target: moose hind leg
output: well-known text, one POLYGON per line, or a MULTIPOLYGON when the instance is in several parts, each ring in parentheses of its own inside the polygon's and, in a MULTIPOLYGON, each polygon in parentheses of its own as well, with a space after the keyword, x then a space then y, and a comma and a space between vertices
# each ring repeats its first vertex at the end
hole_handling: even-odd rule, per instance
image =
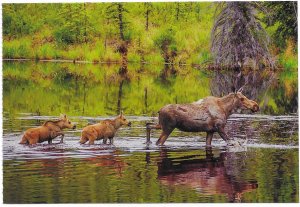
POLYGON ((166 140, 171 133, 174 129, 166 131, 164 131, 162 132, 159 138, 156 143, 156 145, 163 145, 166 140))
POLYGON ((146 136, 147 134, 146 144, 151 144, 150 137, 151 133, 151 129, 161 129, 161 126, 159 124, 147 123, 146 126, 146 136))

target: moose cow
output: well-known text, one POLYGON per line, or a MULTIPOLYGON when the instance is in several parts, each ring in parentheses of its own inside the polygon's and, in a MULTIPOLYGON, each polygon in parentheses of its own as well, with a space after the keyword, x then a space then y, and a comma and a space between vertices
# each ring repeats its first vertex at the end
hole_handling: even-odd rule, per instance
POLYGON ((241 93, 241 89, 238 92, 229 94, 221 98, 210 96, 196 102, 188 104, 169 104, 160 109, 159 114, 159 123, 155 125, 151 123, 147 123, 146 127, 147 131, 147 143, 150 143, 150 133, 151 129, 162 129, 162 132, 155 145, 163 145, 166 140, 173 130, 176 128, 182 131, 189 132, 207 132, 206 141, 206 146, 211 146, 213 135, 216 131, 227 143, 230 139, 227 135, 224 130, 228 117, 238 109, 240 108, 245 109, 249 109, 253 112, 257 112, 259 108, 258 104, 254 101, 250 100, 241 93))

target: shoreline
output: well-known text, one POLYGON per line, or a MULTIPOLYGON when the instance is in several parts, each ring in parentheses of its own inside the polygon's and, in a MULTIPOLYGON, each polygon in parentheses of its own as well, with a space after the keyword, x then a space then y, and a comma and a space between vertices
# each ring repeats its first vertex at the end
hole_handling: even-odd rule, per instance
MULTIPOLYGON (((2 61, 21 61, 19 62, 26 61, 44 62, 63 63, 70 63, 93 64, 122 64, 121 61, 114 61, 106 62, 94 61, 80 60, 62 59, 39 59, 39 60, 28 58, 2 58, 2 61)), ((168 65, 185 66, 189 66, 196 67, 201 65, 199 64, 193 63, 189 64, 183 63, 161 63, 153 62, 155 63, 145 62, 138 62, 128 61, 128 63, 132 64, 151 65, 168 65)))

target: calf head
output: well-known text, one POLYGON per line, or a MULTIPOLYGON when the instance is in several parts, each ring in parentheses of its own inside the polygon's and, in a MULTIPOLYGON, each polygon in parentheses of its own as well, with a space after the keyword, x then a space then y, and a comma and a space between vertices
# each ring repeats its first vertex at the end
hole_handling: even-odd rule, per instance
POLYGON ((117 120, 120 124, 120 126, 124 126, 123 125, 127 126, 131 126, 131 122, 127 120, 123 114, 123 112, 121 112, 119 116, 118 115, 117 120))
POLYGON ((62 128, 66 128, 75 129, 76 127, 76 125, 71 123, 71 122, 65 114, 61 114, 60 116, 60 120, 62 125, 62 128))

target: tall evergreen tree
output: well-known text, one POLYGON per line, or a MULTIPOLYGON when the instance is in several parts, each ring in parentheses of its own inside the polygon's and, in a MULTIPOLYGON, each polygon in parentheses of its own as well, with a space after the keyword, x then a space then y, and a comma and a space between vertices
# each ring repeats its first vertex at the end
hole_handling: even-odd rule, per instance
POLYGON ((268 48, 269 38, 266 32, 263 28, 258 20, 256 7, 255 3, 247 2, 225 2, 223 3, 219 3, 219 7, 220 11, 215 20, 211 35, 211 49, 216 65, 230 67, 242 67, 246 64, 256 68, 262 62, 270 66, 274 66, 268 48))

